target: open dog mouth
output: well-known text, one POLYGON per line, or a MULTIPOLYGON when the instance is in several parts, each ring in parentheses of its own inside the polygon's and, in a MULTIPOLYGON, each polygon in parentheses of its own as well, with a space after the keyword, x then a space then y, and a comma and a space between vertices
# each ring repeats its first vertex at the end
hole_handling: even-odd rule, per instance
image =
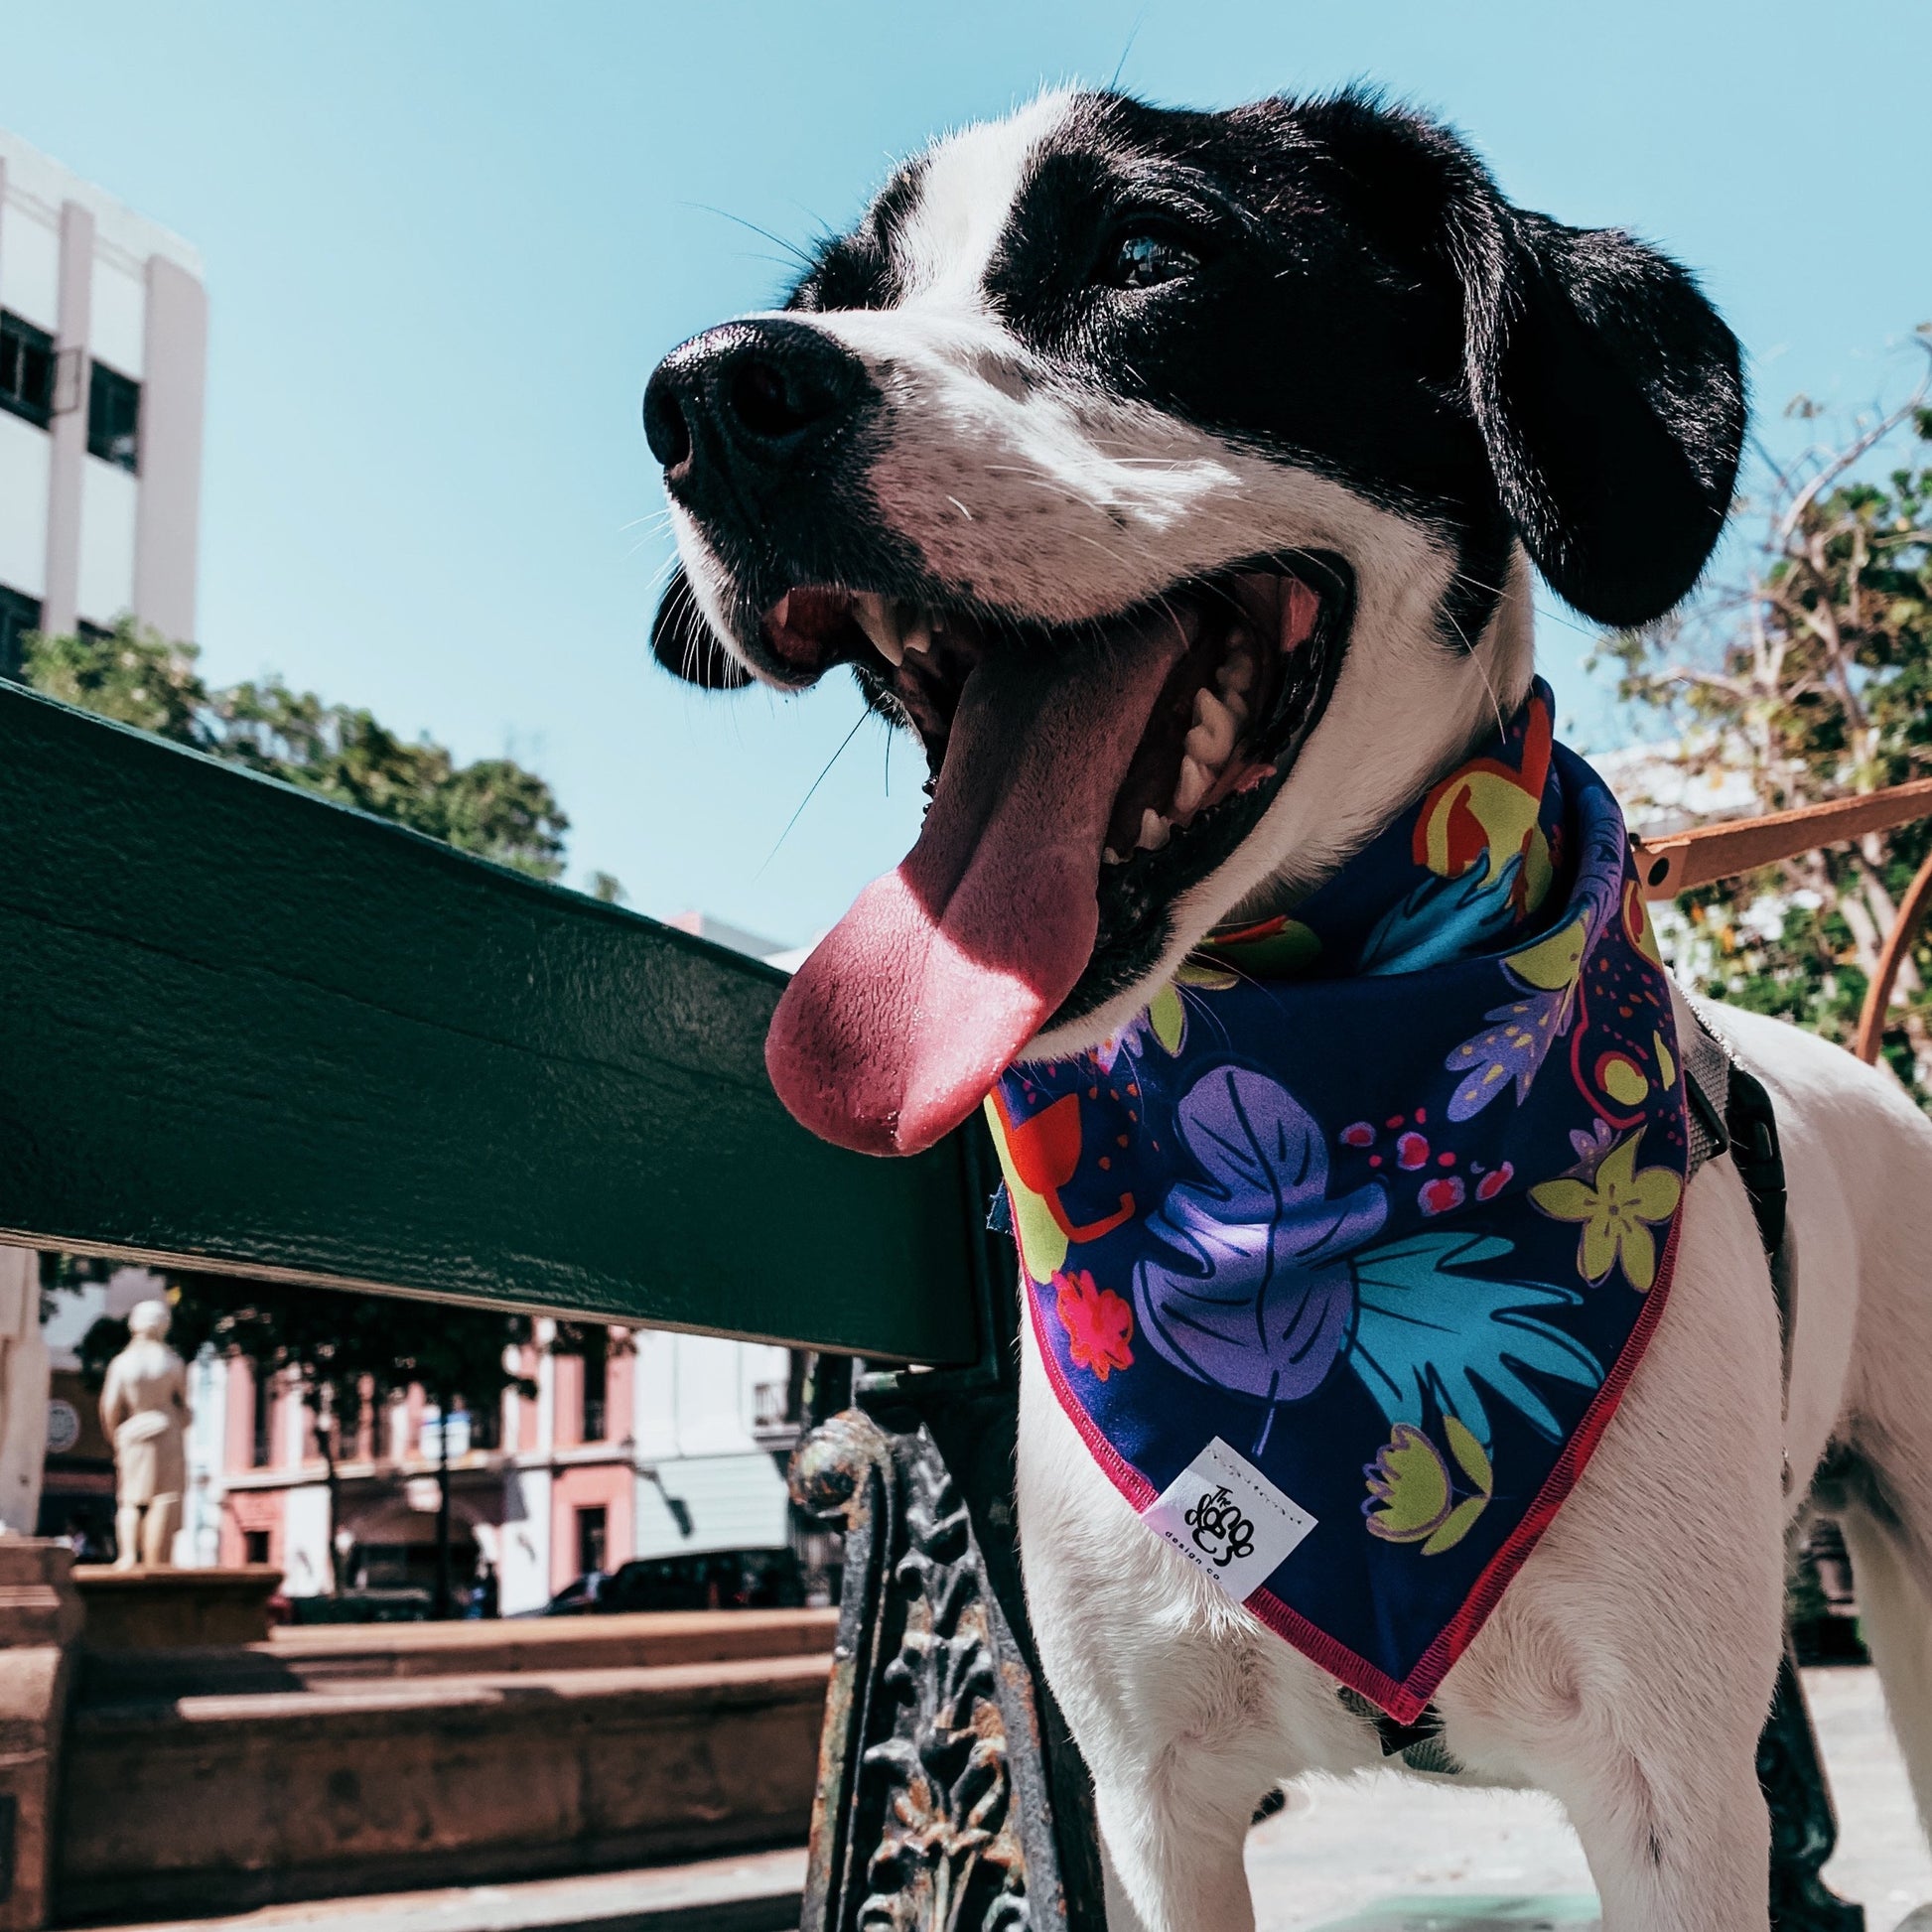
POLYGON ((917 844, 895 874, 874 883, 800 968, 780 1004, 767 1042, 767 1065, 784 1104, 815 1133, 861 1152, 913 1153, 968 1116, 1006 1065, 1046 1026, 1075 1020, 1144 976, 1167 946, 1172 902, 1224 862, 1261 817, 1325 704, 1346 638, 1353 581, 1337 558, 1300 554, 1185 582, 1104 621, 1049 627, 840 588, 800 587, 779 598, 762 621, 765 649, 804 679, 841 660, 855 663, 876 704, 916 730, 928 757, 931 803, 917 844))

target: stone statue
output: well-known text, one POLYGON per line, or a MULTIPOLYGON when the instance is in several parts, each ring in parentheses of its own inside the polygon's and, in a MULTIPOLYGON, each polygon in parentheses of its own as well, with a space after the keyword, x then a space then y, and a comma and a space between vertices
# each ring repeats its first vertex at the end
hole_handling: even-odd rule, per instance
POLYGON ((166 1303, 151 1299, 137 1304, 129 1314, 130 1342, 108 1367, 100 1402, 101 1425, 115 1447, 117 1568, 170 1566, 186 1483, 185 1434, 191 1415, 187 1400, 185 1363, 165 1342, 171 1318, 166 1303))

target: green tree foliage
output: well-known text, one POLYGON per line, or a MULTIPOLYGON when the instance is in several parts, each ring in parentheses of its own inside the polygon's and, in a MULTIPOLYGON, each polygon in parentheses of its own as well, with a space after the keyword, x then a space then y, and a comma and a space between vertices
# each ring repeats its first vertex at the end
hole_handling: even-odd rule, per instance
MULTIPOLYGON (((1858 425, 1846 439, 1772 475, 1755 504, 1760 536, 1745 580, 1709 594, 1678 622, 1605 640, 1597 655, 1614 663, 1644 740, 1670 730, 1655 762, 1687 778, 1745 778, 1759 810, 1778 810, 1867 792, 1932 774, 1932 375, 1902 404, 1858 425)), ((1793 859, 1754 877, 1684 897, 1660 928, 1680 973, 1728 1001, 1790 1018, 1840 1040, 1849 1039, 1904 889, 1932 846, 1932 821, 1793 859)), ((1922 938, 1899 978, 1884 1041, 1887 1059, 1925 1104, 1932 1101, 1932 950, 1922 938)), ((1817 414, 1802 398, 1793 413, 1817 414)))
POLYGON ((199 674, 195 646, 170 642, 126 618, 110 633, 28 637, 22 675, 28 684, 56 698, 404 825, 473 853, 550 881, 562 876, 568 820, 546 781, 508 759, 483 759, 459 765, 448 749, 428 739, 401 739, 363 709, 328 704, 273 677, 210 690, 199 674))

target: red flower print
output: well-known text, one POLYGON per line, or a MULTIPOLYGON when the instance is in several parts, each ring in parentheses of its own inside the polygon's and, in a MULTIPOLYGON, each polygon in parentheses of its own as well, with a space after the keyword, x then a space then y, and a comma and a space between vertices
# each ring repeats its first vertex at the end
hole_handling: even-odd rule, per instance
POLYGON ((1420 1133, 1409 1132, 1402 1135, 1397 1142, 1397 1153, 1400 1166, 1405 1170, 1418 1170, 1427 1163, 1430 1151, 1428 1139, 1420 1133))
POLYGON ((1488 1201, 1500 1193, 1513 1177, 1513 1164, 1505 1162, 1498 1167, 1482 1176, 1476 1187, 1476 1196, 1479 1201, 1488 1201))
POLYGON ((1111 1291, 1097 1288, 1090 1271, 1056 1273, 1052 1279, 1056 1292, 1056 1312, 1068 1335, 1068 1354, 1074 1365, 1089 1370, 1104 1383, 1113 1370, 1132 1367, 1131 1339, 1135 1320, 1128 1303, 1111 1291))
POLYGON ((1419 1193, 1419 1203, 1425 1215, 1438 1215, 1459 1207, 1465 1198, 1464 1181, 1458 1176, 1442 1176, 1425 1182, 1419 1193))
POLYGON ((1364 1148, 1372 1145, 1375 1135, 1373 1127, 1368 1122, 1356 1122, 1344 1128, 1339 1137, 1342 1144, 1355 1148, 1364 1148))

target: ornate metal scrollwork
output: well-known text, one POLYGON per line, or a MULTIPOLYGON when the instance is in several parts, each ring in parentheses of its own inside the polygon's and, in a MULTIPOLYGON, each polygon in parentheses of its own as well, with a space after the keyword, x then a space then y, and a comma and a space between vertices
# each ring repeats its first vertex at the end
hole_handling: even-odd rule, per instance
POLYGON ((868 1932, 965 1924, 1016 1932, 1030 1925, 1026 1894, 1027 1863, 1014 1820, 1005 1724, 984 1592, 976 1573, 968 1515, 928 1438, 920 1434, 899 1467, 907 1548, 895 1567, 894 1581, 904 1606, 897 1656, 887 1666, 886 1685, 903 1713, 899 1730, 863 1750, 862 1795, 883 1819, 883 1833, 868 1871, 869 1892, 858 1918, 868 1932))
MULTIPOLYGON (((897 1431, 854 1409, 835 1418, 802 1443, 792 1466, 793 1495, 814 1514, 844 1518, 847 1571, 815 1812, 804 1932, 1045 1932, 1101 1924, 1092 1827, 1076 1759, 1057 1780, 1045 1759, 1048 1737, 1070 1752, 991 1574, 977 1518, 997 1537, 1012 1524, 1009 1498, 972 1495, 949 1466, 931 1428, 909 1413, 897 1431), (1084 1894, 1069 1910, 1062 1878, 1071 1864, 1084 1894), (1056 1832, 1054 1786, 1065 1785, 1075 1802, 1062 1806, 1056 1832)), ((998 1395, 957 1398, 977 1415, 973 1433, 998 1432, 998 1395)))

